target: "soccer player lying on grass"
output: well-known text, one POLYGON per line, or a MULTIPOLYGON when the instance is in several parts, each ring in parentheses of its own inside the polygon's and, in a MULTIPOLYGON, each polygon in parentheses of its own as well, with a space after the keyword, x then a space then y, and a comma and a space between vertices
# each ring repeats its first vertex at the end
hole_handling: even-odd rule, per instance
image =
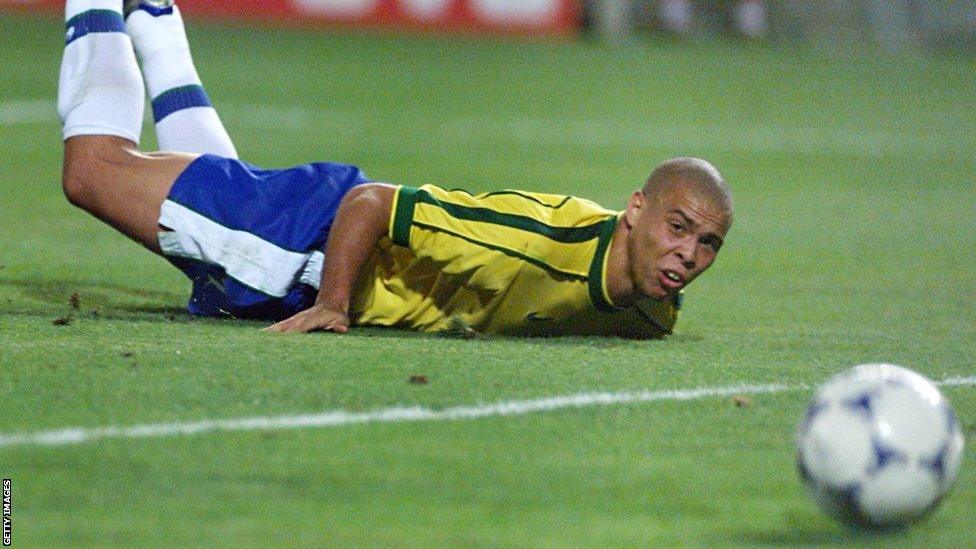
POLYGON ((383 325, 437 332, 458 323, 484 333, 540 335, 612 335, 647 339, 671 333, 680 303, 680 290, 712 264, 732 221, 731 195, 718 170, 703 160, 682 157, 661 163, 641 190, 632 193, 623 212, 614 212, 579 198, 515 191, 474 195, 427 185, 417 188, 372 182, 355 166, 319 162, 284 170, 264 170, 237 160, 235 148, 206 95, 192 61, 179 9, 164 1, 102 0, 67 0, 66 43, 60 77, 58 107, 65 128, 63 188, 69 200, 170 261, 192 280, 191 314, 275 320, 270 332, 347 331, 350 325, 383 325), (146 87, 150 95, 160 150, 181 152, 138 152, 146 87))

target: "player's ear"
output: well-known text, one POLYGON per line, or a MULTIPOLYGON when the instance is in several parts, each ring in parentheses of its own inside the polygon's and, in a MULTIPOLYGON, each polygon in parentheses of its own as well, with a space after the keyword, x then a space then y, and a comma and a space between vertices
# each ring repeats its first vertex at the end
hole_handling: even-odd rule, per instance
POLYGON ((632 227, 635 225, 640 213, 641 208, 644 207, 645 202, 645 198, 644 194, 641 190, 637 190, 630 196, 624 214, 624 218, 628 226, 632 227))

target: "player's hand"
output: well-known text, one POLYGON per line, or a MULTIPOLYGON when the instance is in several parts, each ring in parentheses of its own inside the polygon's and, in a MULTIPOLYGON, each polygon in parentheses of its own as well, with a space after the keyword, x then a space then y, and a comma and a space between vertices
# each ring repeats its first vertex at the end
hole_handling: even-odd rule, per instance
POLYGON ((263 329, 264 332, 279 333, 305 333, 315 331, 330 331, 338 333, 347 333, 350 321, 346 313, 329 309, 321 304, 317 304, 312 307, 301 312, 285 320, 263 329))

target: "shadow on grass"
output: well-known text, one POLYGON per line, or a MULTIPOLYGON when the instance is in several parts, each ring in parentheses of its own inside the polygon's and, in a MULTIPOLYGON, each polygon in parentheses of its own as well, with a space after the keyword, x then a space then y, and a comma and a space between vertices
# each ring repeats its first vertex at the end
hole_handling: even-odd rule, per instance
MULTIPOLYGON (((68 315, 78 319, 186 323, 199 323, 214 326, 264 328, 272 321, 247 319, 195 317, 189 314, 183 304, 188 294, 141 287, 137 288, 82 280, 36 280, 0 279, 0 288, 12 288, 29 298, 52 306, 50 310, 38 310, 29 306, 10 307, 3 314, 22 316, 68 315), (77 301, 72 305, 73 294, 78 294, 77 301)), ((468 340, 474 343, 531 343, 555 346, 580 346, 603 349, 640 345, 658 345, 661 340, 637 341, 613 337, 545 336, 511 336, 487 335, 456 329, 438 333, 428 333, 395 328, 375 327, 354 327, 350 335, 361 337, 395 339, 415 339, 419 338, 468 340)), ((696 341, 702 339, 699 335, 679 335, 668 338, 679 341, 696 341)))
MULTIPOLYGON (((0 289, 9 288, 31 300, 51 306, 46 307, 21 303, 13 306, 5 307, 4 314, 10 316, 37 317, 69 317, 79 320, 111 320, 131 322, 189 323, 212 326, 225 326, 229 328, 250 328, 256 330, 269 326, 271 321, 246 319, 197 317, 190 314, 183 304, 189 294, 140 287, 136 288, 126 286, 81 280, 45 280, 0 279, 0 289), (73 294, 79 295, 76 302, 72 304, 73 294)), ((425 334, 382 328, 356 328, 354 334, 359 336, 395 338, 431 336, 425 334)))
POLYGON ((53 280, 49 279, 35 280, 0 279, 0 289, 12 289, 14 294, 18 293, 31 301, 17 303, 16 298, 7 300, 5 314, 18 316, 63 316, 77 319, 167 322, 190 322, 195 320, 180 303, 186 298, 178 293, 144 288, 138 288, 81 280, 53 280), (37 306, 37 301, 48 306, 37 306))
POLYGON ((113 303, 119 303, 123 309, 141 312, 158 313, 183 311, 183 308, 175 305, 158 305, 145 303, 162 301, 176 303, 185 300, 185 296, 171 292, 142 288, 133 288, 116 285, 79 280, 8 280, 0 280, 0 287, 18 288, 23 295, 43 302, 60 305, 68 305, 72 295, 77 293, 83 299, 86 306, 107 306, 113 303), (140 301, 127 306, 125 301, 140 301))
POLYGON ((831 524, 825 518, 821 521, 810 521, 808 516, 793 515, 787 519, 788 524, 787 528, 773 531, 759 531, 743 532, 734 543, 738 545, 803 546, 826 546, 841 545, 845 546, 878 545, 885 546, 903 540, 904 528, 894 528, 887 530, 864 529, 831 524))

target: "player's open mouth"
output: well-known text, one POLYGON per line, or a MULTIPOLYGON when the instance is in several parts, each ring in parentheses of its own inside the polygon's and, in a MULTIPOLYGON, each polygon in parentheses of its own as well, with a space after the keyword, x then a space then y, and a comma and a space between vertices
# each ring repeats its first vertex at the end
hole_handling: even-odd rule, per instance
POLYGON ((677 272, 665 269, 659 272, 659 280, 663 288, 670 290, 680 290, 685 284, 684 278, 679 274, 677 272))

